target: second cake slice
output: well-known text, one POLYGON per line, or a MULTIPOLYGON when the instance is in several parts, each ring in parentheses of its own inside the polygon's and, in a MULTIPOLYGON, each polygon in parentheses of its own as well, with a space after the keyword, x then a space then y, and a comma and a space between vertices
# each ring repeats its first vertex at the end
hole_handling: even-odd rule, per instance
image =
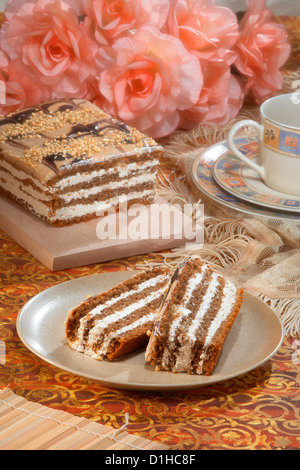
POLYGON ((198 258, 187 260, 174 274, 168 292, 160 309, 155 324, 146 352, 146 360, 158 368, 173 372, 184 372, 191 374, 210 375, 215 367, 225 340, 239 312, 243 298, 243 291, 215 271, 211 266, 204 264, 198 258))

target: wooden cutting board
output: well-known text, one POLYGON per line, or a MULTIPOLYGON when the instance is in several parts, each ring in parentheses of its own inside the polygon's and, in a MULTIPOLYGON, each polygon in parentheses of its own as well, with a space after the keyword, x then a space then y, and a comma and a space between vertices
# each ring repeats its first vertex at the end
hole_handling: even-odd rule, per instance
POLYGON ((178 209, 171 206, 162 198, 158 198, 153 206, 143 207, 142 211, 124 221, 124 217, 115 223, 111 215, 104 219, 96 219, 92 221, 65 227, 54 227, 40 220, 26 211, 18 205, 0 196, 0 228, 21 246, 35 257, 45 266, 52 271, 58 271, 138 255, 172 249, 193 241, 190 237, 193 232, 191 228, 191 220, 178 209))

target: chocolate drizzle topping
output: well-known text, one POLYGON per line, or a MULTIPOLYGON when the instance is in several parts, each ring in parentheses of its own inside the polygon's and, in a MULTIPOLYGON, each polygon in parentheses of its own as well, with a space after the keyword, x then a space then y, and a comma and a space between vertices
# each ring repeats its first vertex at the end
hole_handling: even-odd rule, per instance
POLYGON ((54 112, 62 112, 67 110, 71 110, 80 109, 80 106, 76 104, 74 100, 70 98, 68 99, 64 99, 47 102, 40 105, 39 105, 38 109, 48 114, 51 114, 50 108, 55 104, 64 103, 54 112))
POLYGON ((61 161, 65 160, 66 157, 61 153, 56 153, 58 154, 50 154, 43 158, 43 164, 48 167, 52 170, 57 174, 58 174, 58 169, 55 163, 57 161, 61 161))
POLYGON ((29 148, 26 145, 18 141, 18 137, 13 137, 15 138, 11 138, 7 139, 7 142, 14 147, 19 148, 23 150, 27 150, 29 148))
MULTIPOLYGON (((66 137, 62 137, 56 140, 63 140, 78 139, 83 137, 89 135, 99 136, 99 134, 106 130, 119 130, 129 134, 130 130, 127 125, 119 121, 114 123, 104 119, 89 124, 87 125, 79 124, 73 127, 66 137), (106 125, 102 126, 101 125, 106 123, 106 125)), ((58 169, 55 163, 57 161, 62 161, 66 159, 72 159, 71 154, 64 156, 61 153, 49 155, 43 158, 42 163, 53 170, 56 173, 58 173, 58 169)), ((84 158, 77 157, 72 160, 71 164, 80 163, 84 158)), ((126 142, 128 143, 128 139, 126 142)))
MULTIPOLYGON (((0 127, 11 124, 28 126, 28 130, 24 133, 16 127, 15 135, 8 130, 4 141, 13 147, 20 149, 25 153, 30 153, 31 147, 23 138, 29 139, 33 136, 38 136, 44 139, 44 142, 37 146, 37 157, 40 148, 40 159, 33 162, 33 164, 39 162, 46 166, 58 175, 60 168, 56 163, 67 160, 69 165, 74 165, 81 162, 86 159, 91 149, 105 148, 110 146, 114 146, 122 153, 126 151, 124 146, 128 144, 138 143, 139 146, 148 147, 149 145, 143 135, 137 137, 136 132, 124 123, 116 119, 111 118, 104 112, 99 109, 99 113, 92 109, 91 114, 87 113, 81 117, 86 121, 86 117, 92 116, 101 118, 88 124, 80 123, 80 110, 86 111, 87 109, 83 107, 85 101, 79 101, 71 98, 46 102, 9 115, 0 121, 0 127), (43 128, 35 127, 34 134, 31 130, 30 123, 26 124, 33 114, 39 113, 55 117, 57 113, 69 112, 79 110, 78 123, 74 125, 68 133, 60 136, 51 137, 51 133, 47 136, 47 127, 43 128), (99 138, 99 144, 88 144, 86 150, 84 144, 80 143, 74 155, 72 150, 68 154, 68 142, 83 139, 86 137, 92 137, 99 138), (46 141, 57 145, 50 145, 48 155, 46 149, 48 145, 46 141), (106 137, 105 134, 111 131, 116 131, 110 135, 106 137)), ((70 113, 70 118, 65 117, 65 124, 77 121, 73 117, 70 113)))
POLYGON ((23 111, 16 113, 13 115, 9 117, 0 120, 0 126, 3 126, 9 124, 21 124, 23 123, 31 117, 31 115, 39 111, 39 108, 35 107, 36 108, 29 108, 23 111))
POLYGON ((107 129, 118 130, 122 131, 128 134, 130 131, 127 125, 119 121, 115 123, 103 119, 87 125, 80 124, 72 128, 71 132, 67 134, 67 138, 76 138, 81 137, 84 135, 95 135, 99 136, 99 133, 107 129), (106 123, 106 125, 101 127, 102 123, 106 123))
POLYGON ((46 114, 51 114, 49 110, 51 106, 55 103, 64 103, 56 110, 62 112, 68 110, 79 109, 79 105, 75 104, 74 100, 70 98, 70 99, 57 100, 48 102, 35 106, 26 109, 12 114, 6 118, 0 120, 0 127, 9 124, 22 124, 26 122, 34 113, 41 111, 46 114))

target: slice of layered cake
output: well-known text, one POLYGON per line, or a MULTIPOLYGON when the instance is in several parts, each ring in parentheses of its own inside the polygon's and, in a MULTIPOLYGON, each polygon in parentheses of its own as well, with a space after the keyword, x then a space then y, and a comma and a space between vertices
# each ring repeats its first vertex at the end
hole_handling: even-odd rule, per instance
POLYGON ((13 113, 0 120, 0 193, 15 201, 32 213, 51 224, 62 226, 93 219, 98 215, 103 215, 112 208, 118 210, 121 202, 129 207, 133 204, 149 204, 154 201, 156 193, 156 175, 162 148, 152 139, 108 115, 96 106, 86 101, 77 99, 67 99, 48 102, 13 113))
POLYGON ((191 374, 211 375, 216 364, 223 345, 232 325, 238 314, 243 300, 243 290, 238 288, 219 274, 210 266, 202 263, 198 258, 187 260, 176 272, 172 278, 168 292, 159 310, 155 324, 146 351, 146 360, 159 369, 175 372, 184 372, 191 374))
POLYGON ((148 339, 147 332, 152 329, 158 309, 168 288, 171 275, 169 269, 163 267, 140 273, 106 292, 85 301, 69 313, 66 323, 66 336, 71 348, 99 360, 105 359, 114 360, 139 348, 147 343, 148 339))

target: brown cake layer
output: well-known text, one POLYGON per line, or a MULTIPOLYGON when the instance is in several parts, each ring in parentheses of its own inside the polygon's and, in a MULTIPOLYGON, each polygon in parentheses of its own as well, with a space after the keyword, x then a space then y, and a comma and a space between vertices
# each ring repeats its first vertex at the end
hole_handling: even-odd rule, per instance
POLYGON ((187 261, 177 270, 172 279, 168 293, 158 313, 157 318, 146 352, 146 360, 159 369, 163 369, 173 372, 184 372, 191 374, 211 375, 214 369, 226 338, 234 321, 238 314, 243 300, 243 290, 236 287, 215 271, 212 267, 202 263, 199 259, 195 258, 187 261))
MULTIPOLYGON (((92 220, 105 215, 106 211, 99 210, 99 206, 101 208, 97 200, 97 208, 93 211, 91 211, 87 214, 83 216, 77 216, 72 214, 72 206, 69 210, 68 214, 64 220, 56 220, 52 218, 50 219, 44 216, 37 212, 28 204, 24 200, 16 198, 16 197, 2 188, 0 183, 0 195, 4 196, 8 199, 16 203, 42 220, 54 226, 59 227, 68 226, 85 222, 92 220)), ((156 195, 154 191, 149 196, 143 197, 138 197, 130 199, 126 204, 127 210, 134 205, 148 205, 152 204, 156 195)), ((106 210, 108 211, 112 206, 116 214, 120 209, 124 207, 121 202, 116 204, 112 205, 106 210)))
POLYGON ((133 351, 145 344, 148 339, 147 332, 152 329, 158 309, 168 288, 171 272, 166 268, 159 268, 143 272, 124 282, 104 293, 85 301, 69 313, 66 323, 66 336, 71 348, 99 360, 104 359, 113 360, 123 355, 133 351))

